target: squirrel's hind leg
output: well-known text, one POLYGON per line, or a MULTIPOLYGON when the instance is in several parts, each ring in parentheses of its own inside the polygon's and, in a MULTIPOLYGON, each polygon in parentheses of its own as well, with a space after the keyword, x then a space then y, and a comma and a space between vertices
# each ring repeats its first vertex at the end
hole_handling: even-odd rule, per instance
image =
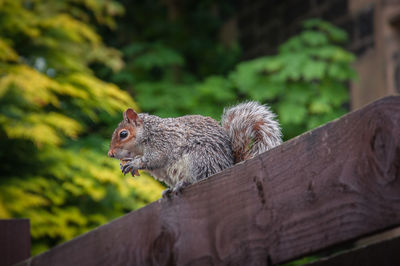
POLYGON ((183 189, 189 185, 190 185, 190 183, 186 181, 180 180, 175 186, 171 188, 168 188, 162 192, 162 198, 170 198, 172 194, 174 194, 178 196, 183 193, 183 189))
POLYGON ((188 186, 189 184, 190 186, 190 183, 186 181, 181 180, 181 181, 178 182, 173 189, 173 192, 178 195, 181 194, 182 194, 184 188, 188 186))
POLYGON ((171 198, 171 193, 172 195, 173 190, 172 188, 168 188, 163 191, 162 192, 162 197, 163 199, 167 199, 171 198))

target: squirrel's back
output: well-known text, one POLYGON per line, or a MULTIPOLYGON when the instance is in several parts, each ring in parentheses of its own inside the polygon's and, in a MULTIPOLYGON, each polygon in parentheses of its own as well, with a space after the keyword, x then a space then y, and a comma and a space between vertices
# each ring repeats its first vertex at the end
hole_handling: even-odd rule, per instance
POLYGON ((150 154, 168 154, 165 159, 165 170, 166 174, 158 175, 157 172, 152 171, 153 175, 167 183, 174 185, 182 180, 188 183, 193 183, 207 177, 233 165, 234 162, 230 139, 226 131, 221 127, 217 121, 209 117, 205 117, 200 115, 189 115, 173 118, 161 118, 146 114, 139 114, 144 124, 144 132, 145 136, 142 137, 144 141, 148 140, 145 150, 150 154))
POLYGON ((178 187, 184 184, 193 183, 219 172, 241 161, 251 158, 280 144, 281 140, 281 131, 275 116, 268 107, 254 102, 247 102, 224 110, 220 126, 213 118, 195 115, 172 118, 162 118, 147 114, 138 114, 132 109, 127 109, 124 113, 124 119, 114 131, 108 155, 123 161, 121 168, 124 174, 130 172, 135 175, 139 169, 148 171, 156 178, 163 181, 171 187, 178 187))
POLYGON ((276 119, 276 115, 270 111, 269 107, 260 104, 256 102, 246 102, 224 110, 221 121, 222 125, 227 132, 231 140, 235 163, 249 159, 282 143, 282 134, 279 124, 276 119))

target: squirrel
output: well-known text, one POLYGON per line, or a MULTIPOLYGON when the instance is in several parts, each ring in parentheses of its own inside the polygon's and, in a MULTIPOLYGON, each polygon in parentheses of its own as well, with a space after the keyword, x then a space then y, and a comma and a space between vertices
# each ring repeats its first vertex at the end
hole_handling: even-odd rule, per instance
POLYGON ((139 175, 138 170, 146 170, 155 178, 167 184, 169 188, 163 192, 163 197, 173 192, 181 192, 183 188, 189 184, 197 182, 221 171, 239 162, 249 159, 282 143, 282 133, 275 114, 266 105, 262 105, 256 102, 246 102, 224 110, 221 120, 221 126, 215 119, 198 115, 190 115, 174 118, 162 118, 144 113, 137 113, 129 107, 123 114, 123 119, 113 133, 108 156, 121 160, 121 169, 124 174, 131 172, 132 176, 139 175))

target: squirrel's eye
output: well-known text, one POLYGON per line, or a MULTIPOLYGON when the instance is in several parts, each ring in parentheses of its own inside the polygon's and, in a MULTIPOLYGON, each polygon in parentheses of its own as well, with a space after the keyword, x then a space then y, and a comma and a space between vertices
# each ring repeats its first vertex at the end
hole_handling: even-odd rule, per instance
POLYGON ((120 132, 119 135, 121 139, 123 139, 127 137, 128 135, 128 131, 124 130, 120 132))

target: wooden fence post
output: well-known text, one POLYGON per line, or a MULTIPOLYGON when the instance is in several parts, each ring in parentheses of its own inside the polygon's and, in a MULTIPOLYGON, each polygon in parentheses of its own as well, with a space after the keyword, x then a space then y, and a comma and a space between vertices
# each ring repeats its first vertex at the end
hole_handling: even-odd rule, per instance
POLYGON ((30 257, 31 240, 30 239, 30 225, 28 219, 10 219, 4 220, 0 219, 0 266, 9 266, 24 260, 30 257))

